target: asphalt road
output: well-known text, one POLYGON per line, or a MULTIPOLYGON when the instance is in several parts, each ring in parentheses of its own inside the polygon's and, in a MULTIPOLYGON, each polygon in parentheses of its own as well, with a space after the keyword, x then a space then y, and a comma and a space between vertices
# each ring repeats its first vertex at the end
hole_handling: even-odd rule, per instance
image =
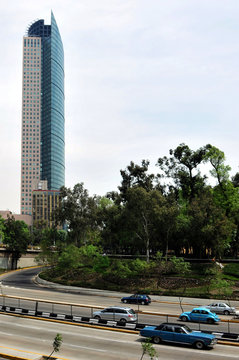
MULTIPOLYGON (((19 300, 5 299, 5 305, 25 308, 33 310, 36 305, 36 299, 49 300, 53 302, 58 301, 69 303, 88 305, 92 307, 91 309, 76 306, 74 307, 41 303, 38 304, 38 311, 48 311, 57 313, 70 314, 91 317, 93 312, 98 306, 105 307, 113 305, 123 305, 120 300, 124 293, 101 291, 97 291, 78 288, 74 291, 67 287, 67 292, 63 292, 56 289, 49 289, 39 286, 34 283, 33 279, 40 270, 35 268, 22 271, 13 272, 3 276, 2 283, 2 290, 5 295, 11 295, 25 297, 29 297, 35 300, 31 302, 19 300)), ((128 305, 136 310, 145 311, 149 311, 156 314, 160 313, 178 315, 182 312, 177 298, 170 298, 166 297, 152 296, 152 302, 150 306, 146 306, 128 305)), ((239 333, 239 324, 230 324, 221 322, 220 324, 214 325, 202 324, 192 323, 188 324, 191 328, 196 329, 239 333)), ((178 321, 176 317, 172 317, 149 315, 139 313, 139 322, 146 324, 157 324, 168 320, 172 322, 178 321)), ((187 298, 183 300, 183 307, 184 311, 190 311, 194 306, 201 305, 205 305, 213 301, 211 300, 187 298)), ((221 319, 231 319, 233 316, 223 316, 222 314, 221 319)), ((235 307, 239 305, 238 302, 234 302, 235 307)), ((0 297, 0 305, 4 302, 0 297)))
MULTIPOLYGON (((141 339, 138 335, 70 325, 28 319, 5 315, 0 315, 0 352, 13 354, 34 360, 38 360, 40 354, 48 354, 51 349, 51 345, 56 333, 61 333, 63 337, 63 344, 61 352, 57 355, 59 359, 80 360, 103 359, 101 360, 139 359, 141 354, 141 339)), ((19 271, 9 274, 0 277, 2 284, 2 291, 4 295, 10 295, 30 298, 34 301, 20 303, 16 300, 4 299, 11 302, 13 306, 21 306, 27 308, 35 306, 35 301, 40 299, 53 301, 60 301, 68 303, 91 305, 93 307, 121 304, 120 299, 124 294, 120 293, 79 289, 75 292, 63 292, 56 289, 49 289, 36 285, 32 278, 38 273, 40 269, 31 269, 23 271, 19 271)), ((213 350, 199 351, 191 348, 180 346, 154 345, 159 354, 159 359, 175 360, 192 359, 198 360, 215 358, 220 359, 233 359, 238 358, 238 347, 224 346, 218 344, 213 350)), ((140 306, 139 310, 165 313, 180 314, 181 310, 176 298, 152 297, 153 301, 150 306, 140 306)), ((199 299, 184 299, 184 310, 191 310, 193 306, 207 304, 209 300, 199 299)), ((140 314, 140 321, 148 323, 159 323, 166 320, 166 317, 160 317, 140 314)), ((208 331, 210 327, 214 330, 227 331, 227 323, 219 326, 204 325, 208 331), (225 330, 220 327, 225 326, 225 330)), ((70 312, 70 307, 54 306, 54 311, 64 313, 70 312)), ((39 310, 46 311, 52 311, 52 305, 41 302, 39 310)), ((90 309, 80 308, 80 314, 90 316, 90 309)), ((239 324, 235 324, 231 331, 239 332, 239 324)), ((193 328, 198 328, 198 324, 189 324, 193 328)), ((79 311, 79 307, 73 307, 73 311, 79 311)), ((129 305, 137 309, 138 305, 129 305)), ((168 321, 177 321, 175 317, 168 321)), ((237 301, 233 304, 238 306, 237 301)))
MULTIPOLYGON (((41 354, 49 355, 52 349, 52 341, 58 332, 63 336, 63 341, 60 352, 56 355, 58 359, 71 360, 107 360, 139 360, 142 353, 141 341, 145 341, 139 335, 85 327, 62 324, 5 315, 0 315, 0 352, 12 354, 33 360, 39 360, 41 354)), ((238 359, 238 347, 217 345, 211 350, 197 350, 190 347, 163 345, 154 345, 160 359, 169 360, 204 360, 205 358, 209 360, 220 359, 238 359)))

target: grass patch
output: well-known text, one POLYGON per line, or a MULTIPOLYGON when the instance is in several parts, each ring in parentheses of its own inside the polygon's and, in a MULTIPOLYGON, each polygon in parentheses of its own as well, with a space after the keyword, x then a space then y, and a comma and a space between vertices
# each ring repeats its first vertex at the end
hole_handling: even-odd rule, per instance
POLYGON ((238 264, 227 264, 237 266, 225 266, 226 271, 219 270, 215 269, 215 264, 192 264, 190 271, 184 274, 164 274, 157 272, 158 268, 152 268, 148 267, 144 272, 138 271, 130 272, 127 276, 126 265, 130 264, 129 261, 121 263, 117 262, 117 267, 110 267, 103 273, 98 273, 89 268, 68 269, 62 273, 57 269, 49 269, 40 275, 43 279, 65 285, 106 290, 126 292, 129 293, 144 293, 152 295, 185 297, 210 298, 222 298, 238 299, 239 295, 239 284, 238 277, 234 275, 238 268, 238 264))
POLYGON ((224 276, 225 275, 231 275, 237 278, 238 281, 239 275, 239 264, 235 263, 230 263, 232 264, 226 264, 223 269, 224 276))

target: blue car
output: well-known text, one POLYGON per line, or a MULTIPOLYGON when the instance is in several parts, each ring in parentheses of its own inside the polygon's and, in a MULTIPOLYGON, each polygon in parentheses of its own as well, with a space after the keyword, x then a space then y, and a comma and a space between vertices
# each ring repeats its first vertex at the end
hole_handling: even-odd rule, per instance
POLYGON ((208 309, 203 307, 198 307, 200 308, 195 308, 190 312, 184 312, 180 315, 179 319, 184 322, 188 321, 199 322, 204 322, 209 324, 213 324, 218 322, 221 320, 220 319, 216 314, 212 312, 208 309))
POLYGON ((140 335, 148 338, 152 338, 152 341, 157 344, 164 342, 176 343, 194 346, 198 349, 202 349, 205 347, 213 347, 217 343, 217 339, 214 335, 205 333, 198 331, 193 331, 186 325, 182 325, 171 323, 163 323, 158 326, 146 326, 140 331, 140 335))
POLYGON ((147 295, 135 294, 134 295, 128 296, 121 298, 121 302, 126 303, 132 303, 136 304, 149 305, 151 303, 151 299, 150 296, 147 295))

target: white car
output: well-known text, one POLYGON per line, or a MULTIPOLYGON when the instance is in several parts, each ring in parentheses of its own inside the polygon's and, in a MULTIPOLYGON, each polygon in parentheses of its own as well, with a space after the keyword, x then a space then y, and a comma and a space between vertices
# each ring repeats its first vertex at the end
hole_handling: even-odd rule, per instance
POLYGON ((137 315, 133 309, 126 307, 113 306, 107 308, 103 310, 97 311, 93 313, 93 317, 100 320, 100 319, 117 321, 124 322, 136 322, 137 320, 137 315))
POLYGON ((236 310, 235 307, 232 307, 226 303, 219 302, 215 302, 207 306, 204 306, 212 312, 220 314, 228 315, 232 314, 236 314, 236 310))

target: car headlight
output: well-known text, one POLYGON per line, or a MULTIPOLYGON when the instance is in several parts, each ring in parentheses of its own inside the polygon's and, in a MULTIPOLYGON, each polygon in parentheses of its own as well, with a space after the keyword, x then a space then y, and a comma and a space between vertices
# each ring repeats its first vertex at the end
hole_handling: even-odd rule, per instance
POLYGON ((215 338, 213 339, 212 339, 210 344, 214 345, 215 344, 217 343, 217 339, 215 338))

